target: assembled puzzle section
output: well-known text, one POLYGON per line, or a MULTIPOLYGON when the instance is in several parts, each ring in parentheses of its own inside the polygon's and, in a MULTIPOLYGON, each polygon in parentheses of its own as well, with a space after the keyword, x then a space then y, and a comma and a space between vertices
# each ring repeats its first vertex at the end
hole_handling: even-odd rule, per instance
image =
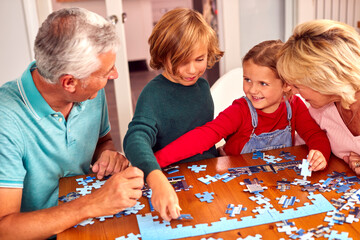
POLYGON ((169 223, 165 221, 162 224, 159 220, 157 222, 158 216, 153 216, 150 214, 140 215, 136 215, 141 235, 143 240, 152 239, 156 239, 160 240, 165 239, 176 239, 213 233, 249 227, 292 219, 335 210, 334 206, 330 203, 320 194, 313 194, 307 198, 311 199, 312 204, 307 204, 296 209, 287 209, 282 211, 282 213, 276 210, 266 211, 261 214, 255 215, 255 217, 247 216, 240 219, 227 219, 226 217, 220 218, 220 221, 214 222, 209 225, 206 223, 193 226, 184 226, 180 224, 176 228, 172 228, 169 223))

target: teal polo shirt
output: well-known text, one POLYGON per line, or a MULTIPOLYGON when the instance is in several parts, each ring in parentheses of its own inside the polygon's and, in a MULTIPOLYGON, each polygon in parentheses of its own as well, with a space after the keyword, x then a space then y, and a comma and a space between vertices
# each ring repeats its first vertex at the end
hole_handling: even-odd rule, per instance
POLYGON ((57 205, 59 178, 89 173, 91 161, 99 138, 105 136, 110 130, 105 93, 104 89, 100 90, 96 98, 79 103, 75 103, 67 119, 60 112, 56 112, 48 105, 35 86, 30 72, 37 67, 33 61, 19 79, 4 84, 0 89, 0 187, 23 189, 21 212, 43 209, 57 205))

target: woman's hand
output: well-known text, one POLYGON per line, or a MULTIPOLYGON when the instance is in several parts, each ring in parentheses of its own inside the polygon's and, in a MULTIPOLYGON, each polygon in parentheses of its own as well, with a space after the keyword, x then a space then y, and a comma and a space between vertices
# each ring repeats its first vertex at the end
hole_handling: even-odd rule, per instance
POLYGON ((343 160, 347 163, 352 170, 358 175, 360 175, 360 155, 354 152, 349 152, 351 153, 347 156, 344 156, 343 160))

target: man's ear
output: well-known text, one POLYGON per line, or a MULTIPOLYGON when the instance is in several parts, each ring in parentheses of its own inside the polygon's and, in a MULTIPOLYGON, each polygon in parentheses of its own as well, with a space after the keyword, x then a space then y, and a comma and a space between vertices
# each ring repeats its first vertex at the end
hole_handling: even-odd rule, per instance
POLYGON ((70 92, 70 93, 74 93, 76 91, 76 87, 79 82, 80 81, 72 76, 72 75, 67 74, 60 77, 59 81, 64 90, 70 92))

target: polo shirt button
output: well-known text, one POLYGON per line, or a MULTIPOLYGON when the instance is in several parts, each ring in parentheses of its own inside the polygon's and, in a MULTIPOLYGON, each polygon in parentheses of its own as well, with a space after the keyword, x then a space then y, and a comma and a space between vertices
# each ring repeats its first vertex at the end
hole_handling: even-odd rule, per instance
POLYGON ((59 118, 59 122, 62 122, 63 119, 61 118, 59 118))
POLYGON ((58 115, 56 114, 53 115, 54 117, 58 117, 58 115))
POLYGON ((70 132, 70 129, 68 129, 68 132, 70 132))

